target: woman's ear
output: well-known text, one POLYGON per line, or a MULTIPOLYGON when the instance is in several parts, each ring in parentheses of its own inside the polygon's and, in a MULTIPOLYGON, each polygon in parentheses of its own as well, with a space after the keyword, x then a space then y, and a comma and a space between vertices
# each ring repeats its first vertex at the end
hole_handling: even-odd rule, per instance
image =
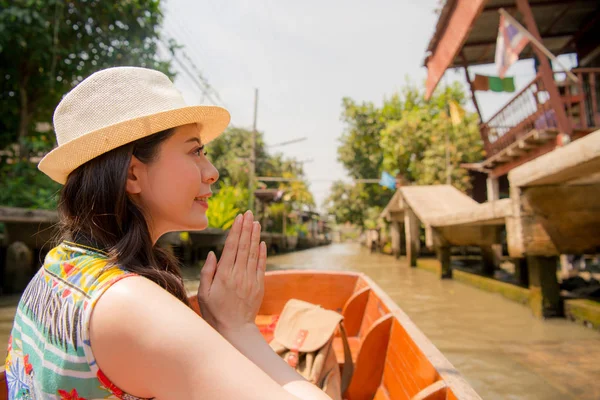
POLYGON ((142 190, 140 177, 143 172, 145 165, 139 160, 134 156, 132 156, 128 169, 127 174, 126 192, 129 194, 139 194, 142 190))

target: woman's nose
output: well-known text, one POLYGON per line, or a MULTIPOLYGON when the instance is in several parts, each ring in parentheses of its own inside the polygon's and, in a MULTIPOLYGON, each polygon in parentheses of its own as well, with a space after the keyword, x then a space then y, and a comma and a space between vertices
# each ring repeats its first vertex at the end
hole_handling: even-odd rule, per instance
POLYGON ((210 162, 211 161, 206 160, 206 165, 202 170, 202 177, 204 182, 209 184, 213 184, 217 181, 219 177, 219 173, 215 166, 210 162))

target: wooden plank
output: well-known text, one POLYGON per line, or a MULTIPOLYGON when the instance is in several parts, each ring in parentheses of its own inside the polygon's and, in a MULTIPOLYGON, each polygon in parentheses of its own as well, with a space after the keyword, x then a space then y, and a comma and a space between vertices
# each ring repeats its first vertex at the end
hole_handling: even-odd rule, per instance
POLYGON ((461 246, 488 246, 494 244, 501 243, 499 232, 501 225, 457 225, 453 226, 448 226, 435 228, 443 237, 448 245, 461 246))
POLYGON ((559 253, 572 254, 595 253, 600 244, 600 189, 600 183, 591 185, 559 186, 537 186, 523 189, 523 197, 546 232, 559 253))
POLYGON ((528 151, 536 146, 526 142, 526 140, 521 140, 519 141, 518 142, 518 146, 519 148, 525 150, 523 151, 528 151))
POLYGON ((489 175, 496 177, 500 177, 508 173, 515 168, 539 157, 542 155, 550 152, 556 148, 556 142, 550 141, 537 146, 521 157, 512 161, 508 163, 502 164, 494 167, 489 175))
POLYGON ((426 99, 430 98, 435 88, 444 74, 446 70, 453 62, 473 26, 474 22, 484 8, 485 0, 471 0, 469 1, 458 1, 449 18, 449 20, 437 45, 428 59, 426 63, 428 73, 426 83, 426 99))
POLYGON ((600 170, 600 130, 584 137, 537 158, 526 164, 512 170, 509 174, 509 180, 512 186, 523 186, 546 185, 552 184, 565 183, 573 179, 584 177, 600 170))
POLYGON ((359 400, 371 398, 377 390, 381 383, 384 366, 386 363, 386 356, 393 316, 389 314, 375 321, 362 344, 357 358, 353 377, 345 397, 349 400, 359 400))
POLYGON ((344 317, 344 325, 346 330, 347 336, 357 336, 361 327, 366 308, 367 302, 369 298, 370 288, 366 287, 354 293, 345 305, 342 314, 344 317))
POLYGON ((32 209, 4 206, 0 206, 0 222, 27 223, 53 223, 58 221, 58 214, 56 211, 48 210, 32 209))
POLYGON ((308 271, 273 271, 265 276, 265 296, 258 314, 280 314, 285 304, 292 293, 294 298, 320 305, 324 308, 341 312, 345 303, 352 296, 359 274, 346 272, 342 274, 338 272, 324 273, 316 273, 308 271))
POLYGON ((365 337, 368 331, 372 328, 373 324, 383 316, 390 312, 388 308, 379 298, 373 291, 369 291, 368 298, 359 332, 359 337, 365 337))

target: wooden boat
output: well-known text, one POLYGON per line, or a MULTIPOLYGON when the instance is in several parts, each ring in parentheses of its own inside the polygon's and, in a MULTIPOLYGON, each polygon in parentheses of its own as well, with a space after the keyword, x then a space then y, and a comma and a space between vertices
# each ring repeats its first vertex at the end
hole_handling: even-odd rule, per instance
MULTIPOLYGON (((350 400, 434 400, 481 399, 453 366, 379 286, 364 274, 351 272, 307 271, 269 271, 265 278, 265 297, 256 320, 266 340, 270 342, 274 325, 286 302, 292 298, 303 300, 343 314, 355 368, 351 383, 343 398, 350 400)), ((344 354, 340 337, 334 339, 334 347, 339 364, 343 366, 344 354)), ((3 370, 0 377, 0 400, 7 399, 3 370)), ((196 298, 194 294, 190 299, 198 313, 196 298)))

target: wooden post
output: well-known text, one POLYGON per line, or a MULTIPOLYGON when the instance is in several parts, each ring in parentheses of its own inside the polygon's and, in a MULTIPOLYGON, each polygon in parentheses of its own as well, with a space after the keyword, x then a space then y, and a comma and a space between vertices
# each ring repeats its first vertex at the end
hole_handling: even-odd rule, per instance
POLYGON ((406 255, 411 267, 416 267, 417 258, 419 250, 419 221, 412 209, 406 207, 404 216, 405 222, 406 248, 406 255))
POLYGON ((441 246, 436 248, 437 255, 439 261, 441 265, 441 279, 451 279, 452 277, 451 261, 450 252, 450 246, 441 246))
POLYGON ((513 260, 515 267, 515 277, 519 285, 525 287, 529 287, 529 275, 527 263, 527 258, 517 258, 513 260))
POLYGON ((465 74, 465 76, 470 88, 472 96, 472 100, 478 114, 479 115, 480 123, 483 123, 482 115, 476 98, 475 93, 474 87, 468 72, 468 69, 466 57, 465 57, 463 52, 461 50, 461 57, 463 61, 463 67, 465 74))
POLYGON ((488 175, 488 176, 486 180, 487 194, 487 201, 490 202, 492 201, 499 200, 499 181, 498 179, 488 175))
POLYGON ((25 243, 17 241, 9 245, 6 251, 6 258, 4 276, 5 281, 2 285, 6 293, 18 293, 24 290, 30 280, 35 273, 35 269, 33 266, 33 252, 25 243))
POLYGON ((406 245, 407 241, 406 240, 405 225, 403 221, 399 222, 400 245, 400 256, 406 256, 406 245))
MULTIPOLYGON (((553 72, 549 62, 545 54, 536 45, 531 45, 540 63, 540 68, 541 78, 545 89, 549 94, 551 106, 555 113, 559 130, 562 133, 568 134, 569 136, 573 133, 570 122, 568 119, 555 82, 553 72)), ((538 41, 542 42, 542 40, 532 13, 528 0, 516 0, 517 7, 523 16, 525 25, 528 30, 538 41)))
POLYGON ((529 283, 530 295, 529 304, 535 316, 545 318, 562 316, 563 314, 561 303, 559 285, 557 279, 557 257, 528 256, 527 260, 529 272, 529 283))
POLYGON ((392 253, 395 257, 397 260, 400 256, 400 249, 401 243, 400 245, 401 240, 400 235, 401 235, 400 230, 400 224, 399 222, 395 220, 391 222, 391 233, 392 253))
POLYGON ((483 274, 493 278, 496 265, 496 260, 495 253, 491 246, 481 246, 480 248, 481 250, 483 266, 483 274))

